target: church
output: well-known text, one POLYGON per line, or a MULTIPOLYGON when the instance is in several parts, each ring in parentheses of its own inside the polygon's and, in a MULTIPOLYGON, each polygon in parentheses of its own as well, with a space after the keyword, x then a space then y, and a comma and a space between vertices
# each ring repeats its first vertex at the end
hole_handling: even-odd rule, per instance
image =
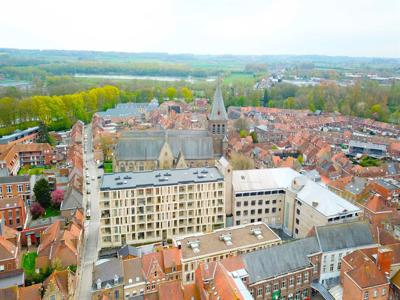
POLYGON ((208 120, 207 130, 160 130, 130 131, 122 133, 115 148, 113 162, 114 172, 142 171, 147 170, 211 166, 215 165, 215 160, 224 155, 227 144, 227 123, 228 119, 219 82, 218 82, 208 120))

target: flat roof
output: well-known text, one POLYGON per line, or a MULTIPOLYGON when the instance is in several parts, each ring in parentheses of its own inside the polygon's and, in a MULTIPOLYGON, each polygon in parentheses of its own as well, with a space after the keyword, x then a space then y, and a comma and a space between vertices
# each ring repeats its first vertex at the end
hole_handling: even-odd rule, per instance
POLYGON ((103 175, 101 182, 100 189, 101 191, 112 190, 128 189, 153 186, 165 186, 181 184, 200 183, 222 181, 224 180, 223 176, 216 167, 206 167, 204 168, 194 168, 162 170, 138 172, 127 172, 108 174, 103 175))
POLYGON ((247 192, 263 190, 273 190, 280 189, 289 190, 297 194, 297 199, 311 206, 326 217, 333 216, 343 213, 352 213, 361 211, 358 207, 349 202, 328 189, 310 179, 306 176, 299 173, 290 168, 272 168, 268 169, 255 169, 249 170, 233 171, 233 178, 232 180, 234 193, 241 192, 247 192), (292 188, 292 183, 295 179, 298 182, 304 183, 303 187, 296 190, 292 188))
POLYGON ((180 241, 182 248, 182 259, 188 259, 196 257, 207 256, 223 251, 240 248, 267 242, 279 242, 281 241, 280 237, 263 222, 258 222, 250 224, 242 225, 216 230, 210 233, 201 233, 180 237, 174 238, 174 243, 177 247, 180 241), (192 244, 197 244, 198 251, 193 249, 192 244), (260 234, 258 238, 256 234, 260 234), (225 237, 227 241, 223 241, 225 237))

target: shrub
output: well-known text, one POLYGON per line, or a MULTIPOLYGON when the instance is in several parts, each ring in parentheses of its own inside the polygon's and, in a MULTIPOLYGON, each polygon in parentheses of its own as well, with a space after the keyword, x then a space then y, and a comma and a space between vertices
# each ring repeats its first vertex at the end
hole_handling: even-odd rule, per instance
POLYGON ((65 191, 57 189, 59 190, 56 190, 51 193, 51 197, 52 205, 57 208, 59 208, 61 204, 64 199, 64 192, 65 191))
POLYGON ((44 214, 45 210, 38 202, 36 202, 31 205, 31 211, 33 219, 37 219, 38 218, 44 214))

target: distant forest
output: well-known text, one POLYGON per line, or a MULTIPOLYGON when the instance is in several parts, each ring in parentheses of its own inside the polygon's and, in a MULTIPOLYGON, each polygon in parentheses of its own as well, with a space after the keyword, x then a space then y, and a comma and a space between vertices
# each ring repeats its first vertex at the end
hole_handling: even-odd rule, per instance
POLYGON ((189 102, 196 97, 212 97, 216 82, 205 80, 219 76, 223 78, 223 91, 226 106, 256 106, 265 105, 271 107, 318 110, 370 118, 400 124, 400 80, 394 81, 389 85, 381 85, 364 77, 356 81, 354 85, 346 86, 339 84, 346 72, 362 74, 376 74, 380 76, 400 77, 400 59, 311 56, 240 56, 172 55, 161 53, 130 53, 75 51, 51 51, 0 49, 0 81, 25 81, 29 83, 28 88, 0 87, 0 135, 8 134, 18 128, 22 128, 42 122, 54 130, 69 128, 74 121, 78 119, 88 122, 95 111, 102 110, 115 106, 118 102, 146 102, 155 97, 159 100, 181 98, 189 102), (255 83, 262 78, 282 71, 286 76, 306 78, 317 77, 329 80, 316 86, 298 86, 286 83, 279 83, 265 90, 254 90, 255 83), (151 80, 128 80, 74 77, 75 74, 124 75, 168 76, 181 77, 181 81, 170 82, 151 80), (197 79, 193 81, 184 81, 189 76, 197 79))

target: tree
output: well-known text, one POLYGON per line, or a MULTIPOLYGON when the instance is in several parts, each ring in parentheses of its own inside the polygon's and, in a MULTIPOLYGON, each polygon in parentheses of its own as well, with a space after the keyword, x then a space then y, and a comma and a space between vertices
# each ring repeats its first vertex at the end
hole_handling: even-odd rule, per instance
POLYGON ((166 93, 165 91, 167 98, 168 96, 169 100, 173 100, 175 97, 177 92, 175 88, 173 87, 169 87, 166 89, 166 93))
POLYGON ((266 107, 268 103, 269 97, 268 93, 268 89, 264 89, 263 100, 263 106, 266 107))
POLYGON ((191 102, 193 98, 193 94, 191 90, 190 89, 186 87, 182 87, 181 90, 182 95, 185 100, 187 103, 191 102))
POLYGON ((239 133, 241 138, 244 138, 248 136, 248 131, 243 129, 239 131, 241 132, 239 133))
POLYGON ((303 156, 300 154, 297 158, 298 162, 301 164, 305 163, 304 162, 303 156))
POLYGON ((253 143, 258 143, 258 139, 257 134, 255 131, 252 131, 250 134, 251 138, 252 136, 253 143))
POLYGON ((59 208, 61 204, 64 199, 64 191, 59 189, 57 189, 51 193, 51 197, 52 205, 57 208, 59 208))
POLYGON ((36 219, 43 215, 45 211, 43 207, 37 202, 34 202, 31 206, 31 208, 30 208, 33 219, 36 219))
POLYGON ((100 141, 100 145, 103 155, 103 159, 106 160, 110 160, 111 155, 112 153, 112 149, 113 141, 111 136, 101 136, 100 141))
POLYGON ((242 170, 253 169, 254 167, 254 160, 249 157, 248 157, 241 153, 234 152, 231 156, 231 158, 230 162, 234 170, 242 170))
POLYGON ((50 187, 48 182, 46 179, 42 178, 43 179, 38 180, 35 185, 34 188, 34 193, 36 200, 40 203, 42 207, 46 208, 50 206, 51 204, 51 200, 50 187))

